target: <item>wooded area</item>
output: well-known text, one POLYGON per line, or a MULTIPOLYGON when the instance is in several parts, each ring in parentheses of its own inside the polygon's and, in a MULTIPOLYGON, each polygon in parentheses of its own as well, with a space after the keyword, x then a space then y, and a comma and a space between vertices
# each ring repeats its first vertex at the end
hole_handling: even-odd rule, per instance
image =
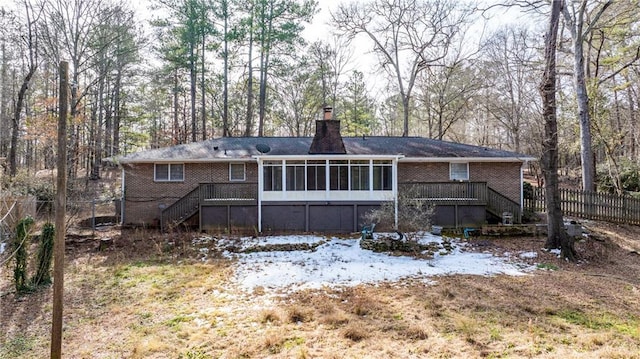
MULTIPOLYGON (((46 188, 36 187, 32 177, 40 170, 55 168, 58 64, 61 59, 70 61, 70 100, 68 132, 68 174, 72 185, 77 178, 100 179, 102 159, 142 149, 159 147, 223 136, 308 136, 324 104, 332 105, 346 135, 422 136, 516 151, 542 158, 544 129, 542 102, 538 90, 544 71, 544 32, 551 7, 547 1, 511 1, 488 7, 447 0, 373 0, 343 3, 331 9, 330 40, 308 42, 303 35, 323 4, 312 0, 150 0, 150 9, 134 8, 130 2, 114 0, 18 0, 11 9, 0 10, 0 160, 4 171, 3 188, 34 194, 53 193, 46 188), (517 8, 524 15, 513 23, 503 19, 509 8, 517 8)), ((590 1, 563 1, 557 45, 557 128, 559 171, 562 177, 582 177, 582 188, 621 193, 640 191, 639 161, 640 131, 638 124, 640 101, 640 14, 636 2, 590 1)), ((532 164, 533 173, 543 182, 539 164, 532 164)))

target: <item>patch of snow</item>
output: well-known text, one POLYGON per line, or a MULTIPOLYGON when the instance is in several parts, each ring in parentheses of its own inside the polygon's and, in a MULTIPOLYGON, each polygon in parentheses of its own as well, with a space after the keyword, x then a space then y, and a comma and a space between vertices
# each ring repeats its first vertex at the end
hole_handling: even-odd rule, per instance
POLYGON ((6 244, 7 243, 0 243, 0 254, 3 254, 5 250, 6 244))
POLYGON ((519 257, 525 259, 530 259, 537 258, 537 252, 524 252, 519 254, 519 257))
MULTIPOLYGON (((485 276, 501 274, 519 276, 535 269, 522 263, 516 263, 510 258, 498 257, 488 253, 480 253, 463 250, 464 244, 461 240, 448 238, 454 248, 447 254, 436 252, 431 259, 422 259, 405 256, 394 256, 362 249, 359 244, 359 239, 344 239, 307 235, 293 235, 252 238, 248 237, 233 241, 219 240, 216 244, 221 251, 225 249, 225 244, 234 244, 246 248, 269 244, 321 244, 313 250, 301 251, 278 251, 243 253, 230 253, 225 251, 224 255, 237 259, 235 266, 235 281, 243 289, 251 291, 257 288, 291 291, 329 287, 354 286, 360 284, 374 284, 382 282, 390 282, 406 279, 416 279, 427 283, 431 282, 431 277, 444 275, 461 274, 481 275, 485 276)), ((423 244, 434 242, 442 244, 444 238, 423 232, 418 239, 423 244)), ((397 234, 388 234, 394 238, 397 234)))
POLYGON ((550 253, 558 255, 558 256, 561 255, 561 249, 550 249, 549 251, 550 253))

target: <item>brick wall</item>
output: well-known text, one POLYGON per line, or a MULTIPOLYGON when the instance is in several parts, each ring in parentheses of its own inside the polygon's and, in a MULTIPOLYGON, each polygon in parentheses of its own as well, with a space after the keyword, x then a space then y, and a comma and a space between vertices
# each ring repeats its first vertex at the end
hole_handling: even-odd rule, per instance
MULTIPOLYGON (((125 177, 125 203, 124 224, 137 224, 158 225, 161 213, 161 207, 167 207, 197 187, 201 183, 229 183, 229 163, 186 163, 184 169, 184 182, 154 182, 154 164, 146 164, 124 165, 125 177)), ((257 163, 246 163, 246 182, 257 182, 258 178, 257 169, 257 163)))
POLYGON ((521 163, 516 162, 512 163, 469 163, 469 169, 470 181, 483 182, 487 182, 488 186, 517 203, 520 203, 521 183, 521 171, 520 173, 521 163))
MULTIPOLYGON (((520 204, 520 170, 521 164, 517 162, 509 163, 494 163, 482 162, 482 163, 469 163, 469 180, 473 182, 487 182, 488 186, 520 204)), ((449 163, 399 163, 398 168, 398 181, 401 183, 414 182, 445 182, 449 181, 449 163)))

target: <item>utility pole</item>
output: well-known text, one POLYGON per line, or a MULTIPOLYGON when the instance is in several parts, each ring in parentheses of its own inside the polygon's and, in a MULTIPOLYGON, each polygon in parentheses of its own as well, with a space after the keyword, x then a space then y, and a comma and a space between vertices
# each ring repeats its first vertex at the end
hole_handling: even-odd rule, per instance
POLYGON ((62 342, 62 324, 63 308, 65 235, 66 198, 67 176, 67 128, 68 106, 69 76, 69 64, 65 61, 61 61, 59 67, 60 84, 59 85, 59 108, 57 162, 57 189, 55 205, 55 230, 54 253, 54 270, 53 313, 51 337, 51 359, 59 359, 63 356, 61 354, 62 342))

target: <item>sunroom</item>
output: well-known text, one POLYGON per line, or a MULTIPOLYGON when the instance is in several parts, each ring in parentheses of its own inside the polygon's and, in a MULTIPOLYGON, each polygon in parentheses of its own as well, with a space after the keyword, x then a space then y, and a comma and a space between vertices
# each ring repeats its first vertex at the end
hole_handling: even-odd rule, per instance
POLYGON ((398 155, 363 156, 342 155, 321 156, 317 155, 287 156, 256 156, 258 164, 258 229, 281 228, 310 231, 323 230, 341 230, 357 228, 361 225, 359 222, 363 214, 385 201, 394 201, 398 190, 397 171, 398 155))

